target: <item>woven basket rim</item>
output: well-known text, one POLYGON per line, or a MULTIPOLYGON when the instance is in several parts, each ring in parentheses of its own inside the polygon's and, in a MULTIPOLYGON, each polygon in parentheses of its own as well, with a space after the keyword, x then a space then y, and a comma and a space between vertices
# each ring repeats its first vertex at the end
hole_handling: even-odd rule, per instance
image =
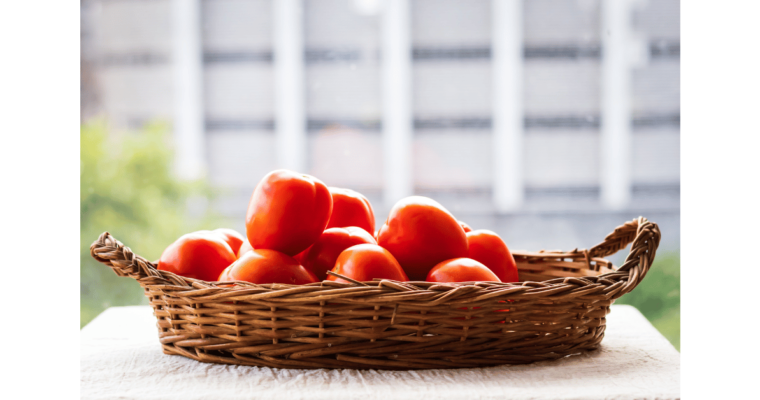
MULTIPOLYGON (((235 286, 228 286, 231 282, 208 281, 180 276, 168 271, 157 270, 157 262, 152 262, 134 253, 106 231, 91 246, 91 256, 99 262, 111 266, 119 276, 129 276, 139 281, 150 277, 151 285, 162 284, 175 290, 185 288, 193 290, 202 289, 212 289, 229 292, 253 289, 282 290, 291 290, 297 288, 321 288, 327 290, 338 288, 351 288, 369 290, 383 288, 395 291, 446 290, 468 287, 490 290, 497 288, 533 287, 542 289, 562 287, 564 285, 583 285, 600 284, 612 286, 624 281, 623 288, 612 298, 616 299, 634 289, 644 277, 654 259, 661 235, 657 224, 649 221, 643 217, 639 217, 618 227, 601 242, 589 249, 574 249, 570 251, 551 250, 529 251, 512 251, 513 256, 519 260, 525 260, 529 263, 550 259, 585 258, 587 264, 594 262, 610 262, 602 258, 613 254, 633 243, 630 252, 621 266, 606 273, 594 276, 557 278, 540 281, 526 281, 513 283, 491 282, 464 282, 436 283, 421 281, 407 281, 403 282, 385 279, 352 283, 325 281, 301 285, 279 284, 258 284, 240 281, 235 281, 235 286)), ((342 277, 348 281, 353 281, 348 277, 342 277)))

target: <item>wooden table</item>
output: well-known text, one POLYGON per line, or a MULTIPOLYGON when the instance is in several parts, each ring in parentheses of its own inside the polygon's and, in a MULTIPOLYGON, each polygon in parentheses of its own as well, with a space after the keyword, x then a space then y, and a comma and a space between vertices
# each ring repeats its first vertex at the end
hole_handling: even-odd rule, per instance
POLYGON ((121 307, 109 308, 81 330, 81 397, 85 399, 125 398, 154 399, 331 399, 497 399, 680 399, 680 353, 632 306, 616 305, 607 317, 606 335, 599 350, 550 362, 474 369, 408 371, 303 370, 209 364, 181 357, 163 354, 158 339, 155 319, 149 306, 121 307))

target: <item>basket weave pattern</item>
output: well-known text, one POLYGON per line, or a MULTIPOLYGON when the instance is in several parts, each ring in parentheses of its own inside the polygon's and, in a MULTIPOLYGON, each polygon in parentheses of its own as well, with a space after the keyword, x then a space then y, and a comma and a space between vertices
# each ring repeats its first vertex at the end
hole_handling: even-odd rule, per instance
POLYGON ((327 281, 305 285, 237 283, 234 287, 180 276, 156 269, 155 264, 135 254, 105 231, 91 246, 91 256, 111 267, 117 275, 135 278, 144 289, 156 316, 160 342, 165 353, 180 355, 205 362, 286 368, 418 369, 476 367, 504 364, 518 364, 555 359, 596 348, 603 339, 609 306, 618 298, 634 289, 644 277, 652 264, 660 239, 660 232, 656 224, 640 217, 617 228, 598 245, 588 250, 525 252, 515 252, 521 283, 458 283, 400 282, 388 280, 348 283, 327 281), (632 243, 631 250, 624 263, 617 269, 605 258, 632 243))

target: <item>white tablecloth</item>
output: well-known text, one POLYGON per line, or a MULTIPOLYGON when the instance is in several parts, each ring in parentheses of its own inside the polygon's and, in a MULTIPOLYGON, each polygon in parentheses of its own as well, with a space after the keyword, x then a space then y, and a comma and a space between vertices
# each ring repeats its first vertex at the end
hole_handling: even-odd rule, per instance
POLYGON ((156 322, 149 306, 109 308, 81 330, 81 397, 85 399, 133 398, 138 399, 333 399, 492 399, 672 399, 680 397, 680 354, 633 306, 614 306, 607 318, 607 331, 600 350, 551 362, 472 369, 407 371, 307 370, 280 369, 203 363, 182 357, 163 354, 159 343, 156 322))

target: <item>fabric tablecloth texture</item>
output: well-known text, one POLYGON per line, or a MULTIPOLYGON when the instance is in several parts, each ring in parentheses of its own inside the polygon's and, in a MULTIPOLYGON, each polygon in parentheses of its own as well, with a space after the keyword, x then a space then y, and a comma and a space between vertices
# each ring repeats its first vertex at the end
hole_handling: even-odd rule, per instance
POLYGON ((524 365, 466 369, 401 371, 355 370, 305 370, 211 364, 203 363, 183 357, 163 354, 159 343, 155 319, 149 306, 121 307, 109 308, 81 330, 80 393, 83 399, 133 398, 138 399, 331 399, 416 399, 675 399, 680 397, 680 353, 632 306, 615 305, 608 316, 606 334, 599 350, 558 360, 524 365))

